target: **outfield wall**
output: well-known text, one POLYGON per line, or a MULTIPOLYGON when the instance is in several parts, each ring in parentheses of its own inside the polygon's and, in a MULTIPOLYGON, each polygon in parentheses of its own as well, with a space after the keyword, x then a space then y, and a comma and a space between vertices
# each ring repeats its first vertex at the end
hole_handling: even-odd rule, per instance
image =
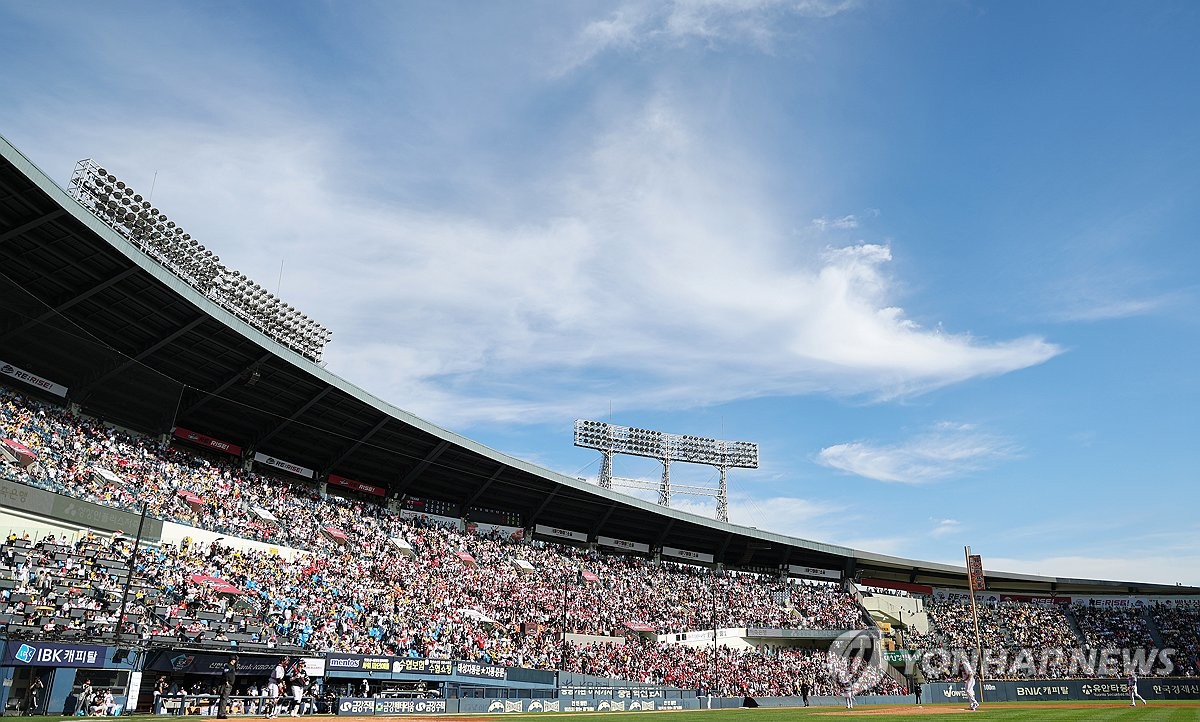
MULTIPOLYGON (((983 683, 984 701, 1129 701, 1129 694, 1125 679, 1104 678, 1081 680, 1049 680, 987 681, 983 683)), ((1200 678, 1143 678, 1138 681, 1138 692, 1145 700, 1200 700, 1200 678)), ((965 700, 966 695, 963 683, 932 683, 923 685, 923 701, 931 703, 965 700)))
MULTIPOLYGON (((619 712, 742 708, 747 705, 744 697, 697 697, 665 698, 656 695, 632 696, 620 694, 602 698, 593 697, 585 699, 566 696, 542 699, 497 699, 475 698, 449 699, 359 698, 341 697, 337 702, 337 714, 350 716, 435 715, 458 713, 479 714, 578 712, 619 712)), ((856 697, 856 705, 895 705, 914 704, 914 696, 872 696, 856 697)), ((804 706, 801 697, 755 697, 752 701, 761 708, 804 706)), ((843 706, 845 702, 843 697, 810 697, 810 706, 843 706)))

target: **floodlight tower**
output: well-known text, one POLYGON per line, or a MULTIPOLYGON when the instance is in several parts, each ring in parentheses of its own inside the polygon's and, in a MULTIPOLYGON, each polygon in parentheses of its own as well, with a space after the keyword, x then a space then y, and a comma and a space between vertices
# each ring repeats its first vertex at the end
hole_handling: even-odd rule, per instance
MULTIPOLYGON (((604 422, 576 420, 574 445, 600 451, 603 456, 599 482, 602 488, 612 488, 614 481, 612 474, 612 455, 620 453, 657 459, 663 464, 663 473, 658 486, 658 504, 670 508, 672 492, 717 497, 716 519, 728 522, 728 502, 727 473, 729 468, 758 468, 758 449, 756 444, 749 442, 724 441, 702 437, 670 434, 644 429, 617 426, 604 422), (673 461, 711 465, 719 470, 720 484, 718 489, 686 485, 671 485, 670 468, 673 461)), ((620 485, 649 491, 654 488, 654 483, 647 480, 617 479, 620 485)))

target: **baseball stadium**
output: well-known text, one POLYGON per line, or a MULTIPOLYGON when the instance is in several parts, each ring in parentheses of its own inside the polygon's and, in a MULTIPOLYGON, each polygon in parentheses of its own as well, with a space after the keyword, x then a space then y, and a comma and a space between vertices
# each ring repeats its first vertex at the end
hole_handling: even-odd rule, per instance
POLYGON ((1194 719, 1200 716, 1200 587, 1004 573, 968 551, 961 566, 907 559, 732 524, 721 511, 728 491, 720 485, 716 519, 672 509, 666 472, 657 504, 612 489, 612 454, 709 464, 721 470, 757 465, 756 446, 579 420, 574 443, 604 455, 599 485, 515 459, 408 413, 327 370, 320 360, 331 333, 214 256, 161 211, 97 162, 81 161, 68 188, 61 187, 11 144, 0 138, 0 533, 0 708, 5 714, 43 716, 457 716, 476 719, 535 714, 623 714, 765 715, 770 719, 862 714, 881 719, 965 713, 996 719, 1194 719))

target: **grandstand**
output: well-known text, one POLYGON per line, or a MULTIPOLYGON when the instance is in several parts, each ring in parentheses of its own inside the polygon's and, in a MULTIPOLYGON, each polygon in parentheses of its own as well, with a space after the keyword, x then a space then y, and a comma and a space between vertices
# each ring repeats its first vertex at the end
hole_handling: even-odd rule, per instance
MULTIPOLYGON (((508 457, 375 398, 188 283, 88 211, 12 146, 0 138, 0 438, 7 440, 0 490, 6 539, 0 547, 0 617, 8 647, 23 639, 135 649, 145 670, 166 671, 156 650, 191 650, 191 657, 230 650, 262 660, 286 653, 324 660, 328 688, 368 678, 368 660, 385 659, 393 689, 435 679, 443 696, 493 686, 562 696, 579 685, 649 686, 662 699, 666 689, 740 696, 793 696, 808 681, 819 696, 841 693, 823 652, 842 632, 882 628, 891 645, 914 650, 969 645, 963 606, 945 592, 965 587, 965 568, 861 551, 731 524, 652 504, 508 457)), ((1195 665, 1196 614, 1177 602, 1200 599, 1200 589, 1131 582, 1062 578, 988 571, 989 601, 982 614, 985 647, 1178 643, 1195 665), (1172 608, 1112 612, 1103 599, 1174 599, 1172 608)), ((902 694, 911 681, 892 670, 869 686, 877 694, 902 694)), ((30 678, 9 673, 8 706, 30 678)))

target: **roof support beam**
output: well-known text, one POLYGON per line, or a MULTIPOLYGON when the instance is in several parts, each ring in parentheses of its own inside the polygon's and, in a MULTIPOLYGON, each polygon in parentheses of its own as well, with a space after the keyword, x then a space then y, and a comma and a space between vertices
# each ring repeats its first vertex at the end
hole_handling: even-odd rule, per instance
POLYGON ((386 415, 370 429, 333 460, 325 465, 321 472, 321 475, 327 475, 337 465, 343 461, 361 446, 369 440, 391 420, 389 416, 386 415))
POLYGON ((464 510, 476 502, 483 494, 501 475, 506 467, 501 466, 486 479, 476 490, 462 505, 464 510))
POLYGON ((553 499, 557 496, 558 489, 557 487, 552 490, 538 507, 528 518, 528 524, 530 525, 535 524, 540 515, 553 499))
POLYGON ((62 207, 55 210, 44 214, 25 223, 0 234, 0 245, 11 239, 40 226, 65 214, 67 212, 62 207))
POLYGON ((675 518, 670 518, 655 543, 654 546, 660 548, 671 530, 675 521, 675 518))
POLYGON ((597 523, 592 528, 590 536, 597 536, 617 508, 617 502, 613 501, 609 505, 607 510, 597 523))
POLYGON ((239 381, 243 380, 251 370, 266 362, 275 355, 270 352, 265 353, 244 369, 241 370, 179 414, 177 415, 186 417, 195 412, 214 398, 218 397, 220 394, 239 381))
POLYGON ((17 327, 0 337, 0 342, 5 341, 28 329, 44 322, 55 316, 60 314, 81 302, 123 280, 137 271, 138 267, 131 267, 109 278, 47 311, 17 327))
POLYGON ((721 562, 724 558, 726 552, 734 536, 732 533, 728 533, 725 538, 716 557, 716 562, 721 562))
POLYGON ((104 374, 93 382, 84 387, 78 397, 78 402, 82 403, 90 397, 94 389, 110 378, 119 374, 129 367, 141 361, 195 328, 205 321, 206 316, 200 316, 193 320, 144 350, 134 357, 128 358, 120 365, 104 374))
POLYGON ((256 441, 255 446, 260 448, 280 432, 311 408, 333 390, 333 386, 327 385, 298 409, 292 413, 289 417, 256 441))
POLYGON ((420 462, 401 479, 396 488, 396 492, 401 493, 405 492, 408 487, 417 478, 447 450, 450 445, 449 441, 443 440, 428 453, 424 459, 420 462))

